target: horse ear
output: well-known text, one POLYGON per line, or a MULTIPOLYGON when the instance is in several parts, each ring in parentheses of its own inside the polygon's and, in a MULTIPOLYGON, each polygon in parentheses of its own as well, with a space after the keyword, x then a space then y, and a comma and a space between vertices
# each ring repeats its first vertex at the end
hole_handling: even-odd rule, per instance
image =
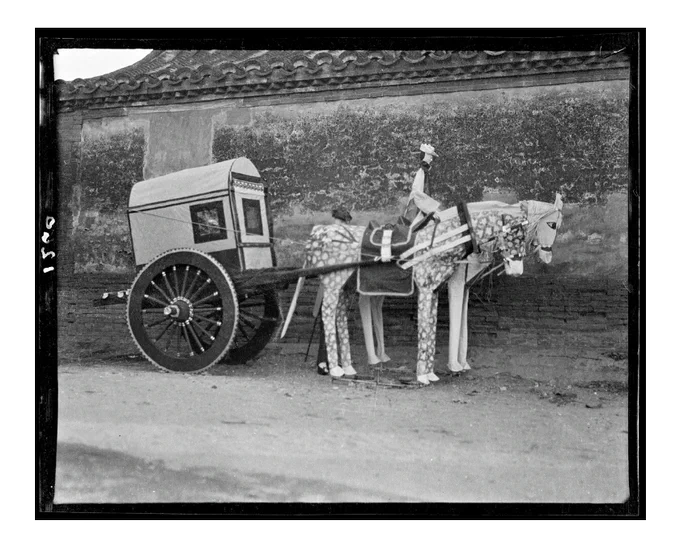
POLYGON ((561 194, 557 193, 556 194, 556 198, 554 206, 556 210, 561 211, 563 206, 563 204, 561 194))

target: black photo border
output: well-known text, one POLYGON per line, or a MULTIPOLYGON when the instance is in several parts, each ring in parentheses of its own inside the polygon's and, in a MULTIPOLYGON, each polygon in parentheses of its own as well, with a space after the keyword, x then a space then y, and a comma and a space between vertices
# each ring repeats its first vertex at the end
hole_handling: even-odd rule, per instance
POLYGON ((644 183, 645 133, 644 129, 645 51, 645 29, 570 29, 536 28, 491 29, 485 28, 447 29, 428 28, 408 29, 294 29, 230 29, 226 40, 224 29, 36 28, 36 34, 36 184, 36 280, 36 519, 126 519, 137 518, 204 519, 209 518, 256 519, 284 517, 288 519, 491 519, 646 519, 644 488, 645 462, 644 427, 644 332, 640 327, 644 317, 644 257, 639 243, 644 237, 644 183), (54 493, 58 399, 57 297, 58 268, 46 275, 39 242, 49 216, 58 219, 59 199, 53 54, 60 48, 109 48, 113 47, 165 49, 303 49, 320 46, 326 49, 419 49, 498 50, 626 50, 630 58, 629 170, 630 174, 629 223, 629 499, 617 504, 524 503, 446 504, 433 503, 395 504, 348 503, 344 504, 215 504, 211 503, 115 504, 54 504, 54 493))

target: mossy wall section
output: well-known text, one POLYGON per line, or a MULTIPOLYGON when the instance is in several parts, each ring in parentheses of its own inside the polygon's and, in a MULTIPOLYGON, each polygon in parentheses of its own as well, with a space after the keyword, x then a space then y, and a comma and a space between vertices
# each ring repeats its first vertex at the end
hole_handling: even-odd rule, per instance
MULTIPOLYGON (((296 242, 290 243, 280 225, 284 222, 300 236, 310 222, 328 222, 332 208, 341 204, 351 209, 357 224, 365 215, 380 213, 388 220, 402 209, 419 162, 418 145, 423 142, 434 144, 439 154, 432 171, 430 193, 447 206, 462 201, 480 201, 493 190, 503 189, 518 199, 554 200, 555 192, 562 192, 566 207, 612 208, 608 196, 628 191, 628 90, 626 81, 607 81, 580 84, 418 95, 360 97, 349 92, 346 99, 331 101, 283 102, 279 99, 252 104, 231 100, 216 103, 209 108, 131 109, 124 116, 83 120, 77 174, 69 199, 70 235, 74 272, 133 272, 134 264, 125 208, 133 183, 172 171, 245 156, 254 162, 270 186, 281 263, 297 265, 296 242)), ((599 261, 605 243, 611 242, 617 269, 625 268, 625 226, 615 233, 608 229, 588 229, 591 212, 564 218, 564 242, 577 247, 588 243, 586 261, 599 261)), ((625 198, 616 201, 615 211, 625 217, 625 198)), ((579 266, 578 271, 595 271, 579 266)))
POLYGON ((74 213, 73 236, 75 272, 123 272, 134 271, 134 263, 126 213, 130 190, 134 183, 142 180, 147 139, 144 127, 126 124, 88 130, 83 132, 79 189, 77 209, 74 213))
POLYGON ((563 86, 527 91, 483 93, 458 99, 454 94, 434 96, 418 103, 408 100, 386 104, 344 101, 335 107, 317 111, 307 110, 294 117, 272 109, 254 112, 248 125, 216 125, 213 139, 213 161, 220 161, 243 155, 253 160, 270 185, 274 213, 327 210, 339 203, 355 210, 378 209, 396 205, 409 191, 418 163, 417 147, 424 141, 433 144, 440 155, 431 173, 431 194, 445 204, 481 200, 485 189, 499 187, 513 189, 519 199, 535 199, 552 202, 556 192, 562 193, 565 201, 573 203, 599 203, 610 193, 627 189, 628 119, 628 92, 624 82, 605 83, 589 86, 563 86))

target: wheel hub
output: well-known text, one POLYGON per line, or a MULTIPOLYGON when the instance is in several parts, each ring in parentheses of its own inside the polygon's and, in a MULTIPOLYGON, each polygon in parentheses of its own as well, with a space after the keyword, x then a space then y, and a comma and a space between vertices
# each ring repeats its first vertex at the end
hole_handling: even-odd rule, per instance
POLYGON ((183 297, 176 297, 171 301, 169 305, 165 307, 163 311, 166 316, 170 316, 175 322, 187 324, 191 322, 193 318, 193 307, 190 301, 183 297))

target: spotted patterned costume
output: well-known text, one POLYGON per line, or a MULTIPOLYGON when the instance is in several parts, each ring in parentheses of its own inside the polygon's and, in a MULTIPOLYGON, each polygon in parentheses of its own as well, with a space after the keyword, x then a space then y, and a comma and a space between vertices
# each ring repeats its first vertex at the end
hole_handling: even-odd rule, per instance
MULTIPOLYGON (((418 353, 416 371, 418 376, 432 372, 434 365, 438 295, 435 290, 452 275, 459 263, 466 255, 465 245, 459 245, 453 248, 425 259, 413 266, 414 281, 418 289, 418 353)), ((344 369, 351 369, 351 357, 347 319, 348 295, 346 285, 356 268, 350 268, 320 276, 324 291, 322 311, 330 370, 339 365, 344 369)), ((314 227, 306 247, 306 258, 305 267, 316 267, 356 262, 360 261, 361 243, 366 227, 329 225, 314 227)), ((498 245, 506 246, 508 252, 523 253, 525 235, 523 229, 510 235, 503 232, 503 225, 524 218, 519 207, 513 208, 504 204, 500 209, 487 206, 479 208, 474 204, 468 204, 475 235, 479 243, 491 251, 498 245)), ((430 223, 416 235, 415 245, 426 243, 426 248, 414 254, 416 258, 430 249, 429 244, 433 239, 433 234, 438 237, 461 226, 461 221, 456 213, 450 218, 437 225, 430 223)), ((434 248, 445 245, 435 243, 434 248)))

